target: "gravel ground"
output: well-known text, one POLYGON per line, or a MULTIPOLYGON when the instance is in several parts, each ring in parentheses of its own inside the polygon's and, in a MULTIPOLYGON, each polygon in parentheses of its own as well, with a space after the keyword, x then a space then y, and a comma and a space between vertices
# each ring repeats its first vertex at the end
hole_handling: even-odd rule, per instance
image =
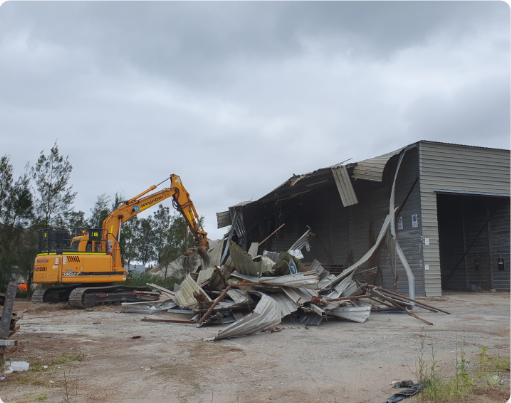
MULTIPOLYGON (((8 375, 0 384, 0 397, 5 403, 38 401, 69 402, 302 402, 383 402, 396 391, 390 384, 395 380, 416 380, 416 365, 421 335, 425 335, 428 357, 433 346, 441 373, 452 374, 457 341, 463 347, 471 369, 479 362, 477 354, 486 346, 489 354, 510 357, 510 293, 448 293, 443 298, 423 299, 427 303, 452 313, 448 315, 415 309, 416 314, 434 324, 429 326, 405 314, 397 313, 372 313, 367 322, 362 324, 336 320, 316 326, 283 325, 280 332, 255 334, 247 337, 211 342, 202 339, 216 335, 218 327, 197 328, 190 324, 147 323, 140 321, 144 315, 118 313, 119 307, 112 306, 96 308, 92 311, 71 309, 63 304, 47 306, 34 305, 26 301, 16 301, 15 311, 24 311, 20 330, 13 338, 20 341, 18 347, 8 349, 7 356, 15 360, 27 360, 35 370, 8 375)), ((509 398, 509 371, 505 384, 495 391, 480 391, 469 402, 506 402, 509 398)))

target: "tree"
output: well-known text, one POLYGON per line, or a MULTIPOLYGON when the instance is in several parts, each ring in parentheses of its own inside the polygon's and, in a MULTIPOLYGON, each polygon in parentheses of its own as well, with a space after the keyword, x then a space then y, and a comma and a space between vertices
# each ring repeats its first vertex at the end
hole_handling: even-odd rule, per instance
POLYGON ((13 178, 12 175, 13 171, 13 167, 10 161, 10 156, 7 154, 0 158, 0 220, 2 216, 3 204, 9 195, 11 191, 13 178))
POLYGON ((124 223, 121 229, 121 249, 123 254, 123 258, 127 261, 128 269, 132 261, 137 259, 137 248, 138 250, 137 236, 140 232, 140 221, 136 215, 124 223))
POLYGON ((35 228, 30 227, 33 216, 33 201, 29 186, 30 180, 28 172, 23 173, 16 182, 12 182, 12 165, 9 157, 5 156, 0 161, 0 192, 1 196, 0 203, 1 207, 0 216, 0 288, 4 288, 16 273, 25 277, 30 286, 34 259, 37 253, 35 228))
MULTIPOLYGON (((65 217, 66 221, 66 227, 70 233, 74 233, 77 230, 87 228, 89 227, 89 223, 87 219, 85 219, 85 213, 82 211, 71 211, 66 213, 65 217)), ((76 234, 81 235, 77 233, 76 234)))
POLYGON ((51 226, 58 222, 63 222, 66 213, 70 212, 77 193, 72 191, 72 185, 69 185, 70 175, 72 171, 72 166, 67 155, 65 158, 59 154, 57 142, 56 141, 48 156, 46 156, 43 149, 36 164, 31 170, 31 175, 35 182, 36 198, 35 203, 37 220, 45 227, 51 226))
POLYGON ((109 202, 110 204, 110 197, 105 194, 102 194, 97 197, 97 199, 91 211, 92 215, 89 219, 89 226, 92 228, 101 228, 103 222, 110 213, 109 202))
POLYGON ((151 215, 146 218, 139 219, 140 225, 139 229, 136 234, 137 242, 136 241, 137 253, 137 259, 141 261, 144 265, 149 262, 154 260, 157 257, 155 244, 156 236, 154 230, 154 221, 151 215))
POLYGON ((164 253, 167 245, 168 239, 168 233, 171 222, 171 218, 170 211, 169 207, 165 207, 160 204, 157 211, 154 214, 154 219, 155 247, 157 256, 157 260, 158 264, 162 264, 162 256, 164 253))

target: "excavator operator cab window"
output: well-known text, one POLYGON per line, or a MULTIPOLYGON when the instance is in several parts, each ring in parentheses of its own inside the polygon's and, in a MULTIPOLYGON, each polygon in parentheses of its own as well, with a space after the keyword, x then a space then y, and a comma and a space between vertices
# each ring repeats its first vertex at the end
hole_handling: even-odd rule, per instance
POLYGON ((101 250, 101 243, 99 242, 94 242, 94 252, 100 252, 101 250))
POLYGON ((92 241, 88 241, 86 247, 86 252, 92 252, 92 241))
POLYGON ((70 247, 70 250, 74 251, 78 251, 79 245, 80 242, 78 241, 73 241, 70 247))

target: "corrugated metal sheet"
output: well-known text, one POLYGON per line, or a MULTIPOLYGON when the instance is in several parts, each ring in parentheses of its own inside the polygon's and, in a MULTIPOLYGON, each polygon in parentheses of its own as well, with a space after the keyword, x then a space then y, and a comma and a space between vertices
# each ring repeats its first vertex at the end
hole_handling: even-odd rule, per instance
POLYGON ((488 228, 490 245, 491 259, 492 287, 497 290, 501 290, 510 291, 510 285, 511 260, 510 251, 510 202, 508 198, 507 200, 493 200, 489 201, 489 211, 492 212, 496 209, 495 213, 491 219, 488 228), (504 262, 504 270, 499 270, 498 262, 500 257, 504 262))
POLYGON ((272 298, 262 293, 258 293, 261 297, 259 302, 253 311, 253 312, 234 323, 219 331, 217 335, 214 339, 216 340, 241 336, 256 332, 270 327, 275 326, 281 322, 280 308, 276 301, 272 298))
POLYGON ((225 212, 216 213, 217 219, 217 229, 222 228, 227 226, 232 225, 232 220, 231 215, 229 211, 225 211, 225 212))
POLYGON ((206 300, 211 301, 210 297, 198 285, 193 279, 189 273, 188 275, 180 285, 180 288, 176 295, 177 302, 181 308, 193 308, 197 305, 197 301, 194 296, 194 293, 199 293, 203 295, 206 300))
POLYGON ((308 271, 313 272, 322 280, 329 275, 330 275, 330 272, 323 268, 321 264, 318 260, 314 260, 308 271))
POLYGON ((223 238, 222 240, 214 241, 210 242, 210 249, 208 252, 209 258, 210 256, 210 265, 213 266, 221 266, 221 259, 224 242, 223 238))
POLYGON ((282 287, 283 292, 298 306, 300 306, 307 302, 310 302, 313 296, 318 296, 318 293, 314 290, 302 288, 296 288, 282 287))
POLYGON ((300 250, 305 246, 307 251, 311 251, 310 250, 309 238, 311 238, 311 231, 309 228, 299 239, 294 242, 292 246, 288 249, 288 252, 296 250, 300 250))
POLYGON ((205 282, 210 279, 215 269, 215 267, 208 267, 210 268, 202 269, 199 273, 199 275, 197 281, 198 284, 201 284, 205 282))
POLYGON ((365 160, 358 162, 354 169, 352 177, 356 179, 361 179, 374 181, 381 182, 382 180, 383 172, 387 163, 391 157, 395 155, 400 153, 405 147, 403 147, 395 151, 373 158, 365 160))
POLYGON ((356 304, 358 306, 348 306, 340 307, 330 311, 329 314, 340 318, 345 319, 356 322, 361 323, 365 322, 368 318, 371 312, 371 304, 359 300, 356 304))
POLYGON ((238 278, 243 279, 250 283, 254 283, 275 287, 307 288, 312 289, 318 289, 318 278, 313 275, 308 275, 304 273, 300 273, 293 275, 288 275, 276 277, 256 277, 248 275, 244 275, 234 271, 231 276, 238 278))
POLYGON ((325 318, 324 316, 320 316, 314 313, 305 313, 297 320, 303 325, 308 326, 310 325, 317 326, 321 324, 325 318))
POLYGON ((352 183, 345 166, 341 165, 331 168, 334 179, 342 201, 344 207, 350 206, 358 203, 358 202, 352 183))
MULTIPOLYGON (((419 172, 419 158, 418 147, 407 150, 402 161, 399 173, 396 180, 395 197, 395 206, 401 209, 395 218, 396 224, 396 234, 397 240, 403 252, 415 278, 415 288, 416 296, 425 296, 424 281, 424 269, 422 253, 420 194, 420 189, 418 180, 419 172), (416 214, 419 218, 419 227, 412 227, 412 216, 416 214), (401 217, 402 225, 402 229, 398 227, 399 217, 401 217)), ((398 258, 397 264, 398 284, 398 292, 404 295, 408 295, 408 283, 405 271, 401 263, 398 258)), ((383 284, 384 288, 394 290, 394 278, 387 263, 387 257, 383 256, 382 264, 383 284)), ((390 162, 392 169, 395 162, 390 162)))
POLYGON ((240 247, 236 243, 231 240, 230 243, 230 255, 232 259, 232 262, 237 271, 241 274, 245 274, 251 276, 260 276, 261 273, 257 271, 257 269, 252 260, 252 257, 248 254, 240 247))
POLYGON ((437 200, 435 189, 439 189, 472 192, 482 192, 498 194, 510 194, 510 150, 491 149, 425 142, 419 142, 420 152, 420 175, 422 237, 429 239, 429 245, 424 247, 424 265, 428 265, 429 269, 424 271, 425 290, 427 296, 441 296, 441 281, 439 241, 437 214, 437 200))
POLYGON ((252 242, 248 251, 248 254, 253 258, 255 258, 257 255, 259 244, 258 242, 252 242))
POLYGON ((239 305, 252 303, 252 300, 248 294, 249 293, 245 290, 235 289, 231 289, 227 291, 227 293, 231 299, 232 298, 235 303, 235 304, 239 305))
POLYGON ((281 318, 285 318, 284 317, 289 315, 293 312, 294 312, 298 309, 298 305, 295 303, 283 293, 273 293, 268 295, 269 296, 274 299, 279 307, 280 314, 281 318))

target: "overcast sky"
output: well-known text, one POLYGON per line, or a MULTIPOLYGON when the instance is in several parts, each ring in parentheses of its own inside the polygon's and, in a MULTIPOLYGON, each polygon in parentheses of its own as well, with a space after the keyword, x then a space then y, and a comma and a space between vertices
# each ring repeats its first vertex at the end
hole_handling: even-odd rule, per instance
POLYGON ((216 214, 241 201, 259 198, 294 174, 304 173, 351 158, 355 161, 377 156, 418 140, 431 140, 509 149, 510 130, 510 9, 505 2, 187 2, 110 2, 6 2, 0 8, 0 154, 9 153, 19 175, 28 160, 33 165, 42 149, 47 153, 57 138, 61 152, 73 163, 72 184, 78 193, 74 207, 88 214, 98 194, 121 191, 129 198, 174 173, 180 174, 200 214, 206 216, 206 229, 212 238, 219 238, 226 229, 216 230, 216 214))

